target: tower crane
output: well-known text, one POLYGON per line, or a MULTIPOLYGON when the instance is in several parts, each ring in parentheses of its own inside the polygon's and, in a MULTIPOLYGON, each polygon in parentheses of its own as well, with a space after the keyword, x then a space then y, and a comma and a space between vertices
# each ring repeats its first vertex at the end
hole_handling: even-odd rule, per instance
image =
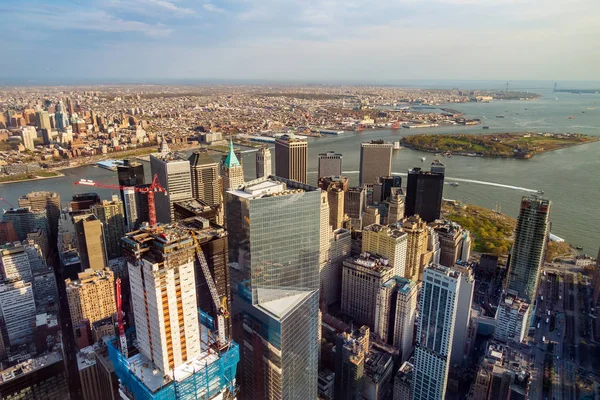
POLYGON ((0 197, 0 201, 1 201, 8 205, 9 207, 14 208, 7 200, 2 197, 0 197))
POLYGON ((117 277, 116 284, 116 299, 117 309, 118 325, 119 341, 119 345, 121 352, 126 359, 128 356, 128 351, 127 344, 124 327, 122 307, 121 284, 121 279, 117 277))
POLYGON ((106 184, 84 179, 74 182, 75 185, 91 186, 110 189, 121 190, 132 190, 138 193, 146 194, 148 196, 148 200, 149 222, 151 227, 157 224, 156 215, 156 209, 154 196, 156 192, 161 192, 167 195, 168 193, 166 189, 160 184, 157 174, 154 174, 152 183, 147 187, 124 186, 111 184, 106 184))

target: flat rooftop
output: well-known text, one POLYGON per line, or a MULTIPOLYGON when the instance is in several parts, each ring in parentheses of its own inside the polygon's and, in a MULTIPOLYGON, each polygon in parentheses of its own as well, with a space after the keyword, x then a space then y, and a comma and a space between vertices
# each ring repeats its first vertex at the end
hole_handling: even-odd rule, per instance
POLYGON ((266 197, 289 195, 296 193, 300 193, 308 191, 315 191, 319 189, 313 186, 279 177, 271 175, 272 176, 259 178, 252 181, 247 182, 233 190, 229 190, 228 193, 241 198, 250 199, 258 199, 266 197))

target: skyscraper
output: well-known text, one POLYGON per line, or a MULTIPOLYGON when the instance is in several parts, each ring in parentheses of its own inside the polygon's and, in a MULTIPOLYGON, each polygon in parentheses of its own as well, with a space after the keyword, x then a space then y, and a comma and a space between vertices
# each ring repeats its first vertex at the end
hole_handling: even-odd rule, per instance
POLYGON ((29 233, 36 232, 40 229, 46 234, 48 231, 48 223, 46 211, 43 209, 34 211, 29 207, 25 208, 20 208, 5 210, 2 218, 3 220, 12 222, 15 231, 20 242, 26 240, 29 233))
POLYGON ((123 207, 124 215, 128 231, 132 231, 138 223, 144 221, 138 221, 139 215, 138 197, 146 195, 136 193, 134 187, 138 185, 143 185, 145 181, 144 168, 142 163, 136 161, 125 159, 122 165, 117 166, 117 170, 119 185, 123 187, 120 191, 121 199, 123 203, 123 207))
POLYGON ((350 256, 351 250, 351 231, 342 228, 334 231, 333 230, 329 248, 328 260, 325 267, 320 271, 321 279, 321 298, 329 305, 340 302, 341 298, 342 275, 343 263, 344 259, 350 256))
POLYGON ((24 196, 21 196, 18 200, 19 207, 23 207, 24 208, 29 207, 34 211, 39 211, 46 210, 47 218, 50 232, 53 238, 57 238, 58 226, 58 221, 60 217, 61 209, 61 203, 60 196, 57 192, 40 191, 38 192, 31 192, 24 196))
POLYGON ((242 397, 249 399, 311 399, 317 396, 319 268, 320 224, 320 208, 321 194, 318 188, 279 177, 274 176, 247 182, 243 187, 227 192, 227 221, 236 221, 228 224, 230 260, 250 279, 238 285, 237 297, 234 301, 234 308, 241 311, 240 318, 243 322, 242 369, 242 397))
POLYGON ((276 139, 275 146, 275 159, 276 163, 275 174, 278 176, 303 183, 307 183, 307 164, 308 144, 306 140, 296 138, 292 132, 291 134, 282 136, 276 139))
POLYGON ((329 152, 318 154, 318 178, 326 177, 331 176, 340 176, 342 173, 342 155, 336 153, 332 151, 327 151, 329 152))
POLYGON ((361 251, 379 255, 387 258, 394 271, 394 275, 408 278, 406 271, 406 265, 408 237, 407 233, 393 226, 385 226, 377 224, 373 224, 363 229, 362 247, 361 251))
POLYGON ((425 263, 423 256, 428 252, 428 232, 427 225, 420 217, 415 215, 407 218, 402 221, 402 229, 408 234, 407 246, 406 269, 406 277, 415 281, 419 281, 422 276, 425 263))
POLYGON ((230 139, 229 151, 225 159, 221 162, 220 169, 223 190, 226 191, 231 188, 235 188, 240 185, 244 183, 244 175, 243 168, 236 155, 234 150, 232 141, 230 139))
POLYGON ((335 358, 335 379, 334 387, 335 399, 352 400, 358 400, 362 399, 364 383, 365 363, 369 353, 370 339, 370 329, 366 326, 362 326, 361 328, 349 333, 343 332, 336 337, 335 358))
POLYGON ((272 174, 272 168, 271 153, 269 148, 265 146, 259 149, 256 154, 256 177, 259 178, 263 177, 267 177, 272 174))
POLYGON ((401 361, 406 361, 412 353, 413 347, 413 340, 415 317, 417 306, 418 285, 416 281, 396 276, 381 285, 377 299, 377 305, 375 315, 375 333, 382 341, 395 347, 400 350, 401 357, 401 361))
POLYGON ((45 129, 49 132, 51 132, 52 126, 51 126, 49 113, 46 111, 42 110, 36 112, 37 125, 41 130, 45 129))
POLYGON ((13 281, 21 280, 27 282, 31 282, 33 277, 32 270, 30 265, 29 258, 24 246, 20 245, 15 247, 11 246, 0 246, 0 271, 1 273, 0 280, 13 281))
POLYGON ((404 200, 402 198, 399 194, 394 193, 390 196, 388 213, 387 218, 387 224, 394 224, 403 219, 404 218, 405 208, 404 200))
POLYGON ((543 264, 545 255, 550 226, 549 219, 551 204, 549 200, 533 196, 529 197, 525 196, 522 198, 520 211, 515 232, 515 238, 510 259, 507 288, 516 292, 519 297, 530 303, 535 299, 541 268, 543 264))
POLYGON ((432 222, 441 217, 441 208, 443 192, 444 174, 424 171, 417 167, 408 172, 408 178, 405 209, 405 216, 411 216, 417 214, 426 222, 432 222))
POLYGON ((26 126, 21 128, 20 134, 24 147, 28 150, 34 150, 35 146, 34 144, 34 140, 37 136, 37 133, 35 127, 31 126, 26 126))
POLYGON ((460 287, 460 273, 453 269, 440 265, 432 264, 425 268, 420 298, 416 349, 412 385, 412 393, 415 399, 428 400, 439 400, 445 397, 452 344, 460 287))
POLYGON ((468 333, 471 322, 471 311, 474 287, 474 276, 471 267, 463 265, 455 265, 454 269, 460 272, 460 290, 457 299, 457 308, 452 344, 451 365, 461 365, 466 359, 468 355, 468 333))
POLYGON ((81 270, 85 270, 89 268, 95 270, 103 270, 107 265, 107 260, 105 243, 102 222, 93 214, 73 215, 74 233, 76 235, 77 247, 81 264, 81 270))
POLYGON ((210 206, 221 204, 221 194, 219 170, 218 165, 212 157, 205 152, 196 151, 187 159, 190 163, 192 184, 192 195, 194 199, 199 199, 210 206))
POLYGON ((158 222, 168 223, 172 221, 174 214, 173 202, 192 200, 192 191, 190 167, 189 161, 174 158, 170 152, 165 154, 156 156, 151 154, 150 158, 151 170, 153 177, 156 173, 162 187, 166 189, 167 193, 157 193, 155 196, 156 213, 158 222))
POLYGON ((120 242, 125 233, 125 222, 123 204, 116 194, 113 194, 111 201, 103 200, 101 204, 96 204, 91 207, 92 212, 102 224, 105 246, 108 260, 121 257, 121 247, 120 242))
POLYGON ((56 128, 59 130, 65 129, 69 124, 69 119, 67 113, 66 114, 64 105, 61 100, 56 106, 55 119, 56 128))
POLYGON ((430 171, 433 173, 439 173, 445 175, 445 168, 446 168, 444 164, 438 160, 434 160, 431 164, 430 171))
POLYGON ((356 187, 350 188, 345 192, 344 205, 344 211, 352 221, 352 226, 360 230, 362 227, 362 222, 363 214, 366 209, 367 198, 367 194, 366 185, 361 187, 356 187))
POLYGON ((0 244, 11 243, 19 240, 18 239, 17 234, 14 228, 12 221, 0 221, 0 244))
POLYGON ((379 177, 386 177, 391 176, 392 162, 392 151, 393 145, 382 140, 373 140, 369 143, 361 143, 360 164, 359 181, 359 185, 371 185, 377 182, 379 177))
POLYGON ((35 324, 35 319, 36 311, 34 297, 31 282, 17 281, 0 284, 0 309, 3 321, 2 329, 3 337, 8 337, 8 344, 12 346, 25 343, 31 343, 35 324))

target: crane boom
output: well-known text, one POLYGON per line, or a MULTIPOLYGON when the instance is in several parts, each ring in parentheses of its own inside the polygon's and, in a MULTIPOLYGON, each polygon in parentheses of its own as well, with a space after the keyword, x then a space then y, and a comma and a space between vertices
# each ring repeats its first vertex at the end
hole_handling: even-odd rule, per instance
POLYGON ((225 296, 224 300, 219 298, 218 292, 207 262, 200 245, 194 232, 190 231, 192 237, 194 241, 196 251, 196 255, 207 283, 214 304, 217 311, 217 327, 219 344, 222 346, 226 345, 225 326, 225 320, 228 316, 227 301, 225 296))
POLYGON ((124 327, 122 307, 121 282, 121 278, 117 278, 116 283, 116 291, 117 309, 118 325, 119 341, 119 345, 121 352, 126 359, 128 357, 128 353, 127 344, 124 327))
POLYGON ((1 201, 8 205, 9 207, 14 208, 7 200, 2 197, 0 197, 0 201, 1 201))

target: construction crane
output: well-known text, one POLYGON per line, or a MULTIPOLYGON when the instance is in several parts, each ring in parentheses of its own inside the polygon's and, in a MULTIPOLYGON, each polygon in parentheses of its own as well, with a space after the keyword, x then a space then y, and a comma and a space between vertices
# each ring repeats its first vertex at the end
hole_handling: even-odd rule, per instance
POLYGON ((214 281, 205 257, 200 245, 194 232, 190 230, 190 233, 194 241, 197 258, 200 264, 208 286, 213 301, 217 312, 217 320, 218 342, 219 348, 223 348, 227 346, 227 340, 225 334, 225 319, 229 317, 229 313, 227 303, 227 296, 220 298, 214 281))
POLYGON ((121 278, 117 278, 116 283, 116 297, 117 311, 118 323, 119 341, 119 345, 121 352, 126 359, 128 356, 128 351, 127 344, 124 327, 122 307, 121 282, 121 278))
POLYGON ((0 196, 0 201, 1 201, 8 205, 9 207, 14 208, 7 200, 1 197, 0 196))
POLYGON ((156 217, 156 209, 154 196, 156 192, 162 192, 167 196, 168 192, 160 183, 156 173, 150 186, 146 187, 125 186, 110 184, 106 184, 84 179, 73 183, 76 185, 92 186, 97 187, 118 190, 132 190, 138 193, 146 194, 148 197, 148 202, 149 220, 150 226, 155 226, 157 222, 156 217))

